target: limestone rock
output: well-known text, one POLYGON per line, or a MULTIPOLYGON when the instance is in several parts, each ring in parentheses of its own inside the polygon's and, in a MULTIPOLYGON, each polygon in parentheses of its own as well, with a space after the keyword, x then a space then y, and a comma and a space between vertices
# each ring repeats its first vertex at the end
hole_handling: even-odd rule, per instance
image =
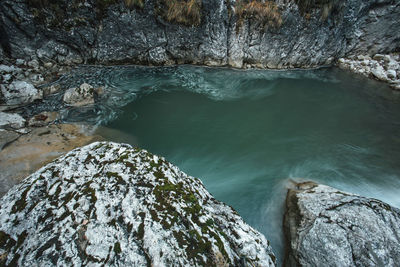
POLYGON ((8 128, 17 129, 23 128, 25 125, 25 120, 21 115, 14 113, 12 113, 0 112, 0 129, 4 129, 8 128))
POLYGON ((390 68, 387 72, 387 77, 391 79, 395 79, 397 76, 397 74, 395 70, 391 69, 390 68))
POLYGON ((37 99, 41 99, 43 97, 43 93, 35 88, 31 83, 24 81, 14 81, 8 85, 4 84, 0 85, 2 94, 3 94, 5 101, 6 105, 20 105, 30 103, 37 99))
POLYGON ((63 101, 66 103, 73 106, 82 106, 92 104, 94 103, 94 92, 95 92, 94 88, 90 85, 86 83, 84 83, 79 87, 67 89, 65 93, 64 92, 63 101))
POLYGON ((135 149, 128 145, 107 142, 96 143, 74 150, 37 171, 7 193, 0 201, 0 231, 2 238, 0 253, 4 264, 34 265, 45 266, 49 265, 132 266, 274 266, 274 257, 268 242, 263 235, 253 229, 230 207, 214 199, 199 180, 187 175, 165 160, 144 150, 135 149))
POLYGON ((297 185, 296 189, 289 189, 286 201, 286 212, 284 220, 284 229, 287 237, 289 254, 286 258, 286 266, 397 266, 400 261, 400 210, 378 200, 371 199, 340 191, 332 187, 306 182, 297 185))
POLYGON ((387 81, 387 75, 384 69, 381 65, 377 65, 376 67, 371 70, 372 75, 374 75, 377 79, 385 81, 386 79, 387 81))

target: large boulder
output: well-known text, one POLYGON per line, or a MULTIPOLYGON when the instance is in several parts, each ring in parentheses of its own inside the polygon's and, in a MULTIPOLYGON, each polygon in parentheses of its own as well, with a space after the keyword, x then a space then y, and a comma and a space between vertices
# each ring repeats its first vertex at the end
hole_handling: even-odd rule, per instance
POLYGON ((133 266, 274 266, 274 255, 265 237, 245 223, 239 215, 230 207, 214 199, 198 179, 188 176, 177 168, 163 159, 144 150, 135 149, 128 145, 108 142, 97 142, 90 145, 74 150, 37 171, 7 193, 0 201, 0 265, 28 265, 41 266, 88 265, 92 266, 109 265, 133 266))
POLYGON ((296 189, 289 189, 286 202, 286 212, 284 220, 284 229, 288 241, 286 262, 285 266, 398 266, 400 259, 400 210, 378 200, 371 199, 340 191, 331 187, 310 182, 297 184, 296 189))

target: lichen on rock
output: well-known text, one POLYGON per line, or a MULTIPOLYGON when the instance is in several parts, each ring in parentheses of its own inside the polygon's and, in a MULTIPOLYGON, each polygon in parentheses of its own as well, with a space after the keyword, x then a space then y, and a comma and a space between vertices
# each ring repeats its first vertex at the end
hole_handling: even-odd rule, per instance
POLYGON ((2 264, 9 265, 16 263, 27 265, 83 265, 166 266, 273 266, 275 258, 267 241, 264 236, 247 225, 232 208, 214 199, 198 179, 189 176, 162 158, 140 149, 135 149, 128 145, 109 142, 97 142, 90 145, 74 150, 37 171, 7 193, 0 202, 0 252, 2 264))

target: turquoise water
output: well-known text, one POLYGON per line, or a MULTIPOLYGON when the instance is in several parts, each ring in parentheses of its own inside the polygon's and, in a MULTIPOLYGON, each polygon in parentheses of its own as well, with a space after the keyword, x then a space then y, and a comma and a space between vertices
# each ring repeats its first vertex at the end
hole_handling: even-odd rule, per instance
POLYGON ((125 67, 88 72, 87 77, 98 77, 92 81, 106 84, 106 92, 100 105, 89 111, 66 110, 63 117, 67 120, 80 120, 86 117, 116 131, 99 131, 109 139, 116 141, 126 141, 165 157, 190 175, 200 178, 211 193, 218 199, 232 206, 251 225, 267 236, 280 262, 284 251, 282 227, 283 210, 286 192, 292 181, 312 180, 366 196, 380 199, 400 208, 400 100, 385 85, 335 69, 324 69, 304 71, 275 71, 218 69, 189 66, 156 68, 125 67))

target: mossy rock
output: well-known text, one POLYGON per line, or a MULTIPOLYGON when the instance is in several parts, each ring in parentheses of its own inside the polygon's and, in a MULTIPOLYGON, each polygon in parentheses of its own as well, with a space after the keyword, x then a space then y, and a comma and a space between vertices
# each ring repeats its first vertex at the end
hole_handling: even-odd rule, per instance
POLYGON ((187 175, 165 160, 144 150, 136 149, 128 145, 108 142, 98 142, 75 150, 49 164, 27 178, 19 185, 10 190, 0 201, 0 253, 2 265, 84 265, 165 266, 236 266, 246 263, 250 266, 271 266, 275 264, 273 254, 264 236, 247 225, 232 208, 214 199, 199 180, 187 175))

